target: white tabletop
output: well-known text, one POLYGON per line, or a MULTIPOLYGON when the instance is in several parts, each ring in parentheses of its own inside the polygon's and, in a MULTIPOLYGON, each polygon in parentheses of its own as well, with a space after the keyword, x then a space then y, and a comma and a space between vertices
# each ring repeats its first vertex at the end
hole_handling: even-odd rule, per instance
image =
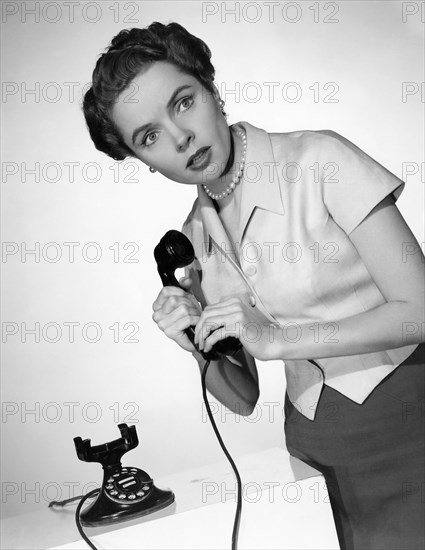
MULTIPOLYGON (((318 478, 314 478, 297 482, 283 498, 282 493, 282 486, 262 490, 243 499, 241 520, 238 543, 238 550, 296 550, 315 549, 330 550, 339 548, 329 506, 314 501, 314 492, 310 488, 318 478)), ((159 519, 140 525, 136 525, 94 537, 93 542, 99 550, 113 549, 140 550, 144 548, 151 550, 177 549, 182 550, 230 550, 235 512, 235 500, 230 500, 224 503, 218 503, 159 519)), ((87 545, 83 540, 55 548, 55 550, 87 550, 87 545)))
MULTIPOLYGON (((284 448, 274 448, 249 455, 233 457, 241 476, 243 487, 242 513, 238 548, 321 549, 331 550, 339 548, 329 502, 323 477, 316 471, 290 456, 284 448)), ((235 499, 236 481, 229 463, 224 461, 160 478, 154 478, 155 485, 162 489, 171 489, 175 494, 176 502, 168 507, 151 515, 115 525, 98 528, 85 528, 85 532, 92 538, 99 549, 148 548, 152 549, 231 548, 231 538, 236 505, 235 499)), ((63 509, 45 509, 3 520, 1 547, 9 550, 28 549, 34 550, 50 548, 77 549, 87 549, 77 530, 74 517, 76 505, 71 504, 63 509)))

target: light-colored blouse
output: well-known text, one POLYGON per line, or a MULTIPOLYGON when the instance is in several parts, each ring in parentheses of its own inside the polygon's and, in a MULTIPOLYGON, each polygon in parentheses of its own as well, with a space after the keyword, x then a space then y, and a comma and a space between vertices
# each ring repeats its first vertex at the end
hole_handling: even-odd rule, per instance
MULTIPOLYGON (((246 122, 240 122, 247 135, 246 161, 243 180, 240 184, 241 204, 236 243, 233 247, 211 200, 198 184, 198 197, 182 229, 194 246, 196 259, 186 271, 193 280, 193 292, 203 307, 236 295, 256 305, 268 322, 284 326, 288 323, 330 323, 329 333, 320 337, 337 338, 332 322, 367 311, 386 302, 348 236, 382 199, 392 193, 397 200, 406 184, 342 136, 329 130, 282 133, 269 133, 246 122)), ((416 344, 388 350, 355 355, 314 359, 316 365, 307 360, 285 360, 288 397, 302 414, 313 421, 323 384, 329 385, 360 405, 379 383, 415 350, 416 344)))

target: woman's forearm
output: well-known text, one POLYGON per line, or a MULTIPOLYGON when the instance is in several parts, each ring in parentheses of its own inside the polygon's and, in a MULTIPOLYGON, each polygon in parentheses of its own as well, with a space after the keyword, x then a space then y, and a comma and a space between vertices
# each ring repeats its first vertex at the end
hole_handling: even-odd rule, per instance
POLYGON ((283 360, 288 359, 316 359, 369 353, 421 343, 425 338, 425 326, 423 312, 418 313, 418 308, 406 302, 393 301, 386 303, 366 312, 335 321, 301 324, 289 323, 273 331, 273 338, 281 340, 281 352, 280 356, 283 360))
MULTIPOLYGON (((226 407, 236 413, 245 416, 250 415, 253 411, 259 396, 259 392, 258 383, 247 369, 245 369, 239 360, 238 365, 229 360, 227 357, 223 356, 218 360, 210 362, 206 376, 206 386, 208 391, 219 401, 226 407)), ((197 361, 200 369, 201 375, 205 367, 206 361, 198 352, 191 353, 197 361)))

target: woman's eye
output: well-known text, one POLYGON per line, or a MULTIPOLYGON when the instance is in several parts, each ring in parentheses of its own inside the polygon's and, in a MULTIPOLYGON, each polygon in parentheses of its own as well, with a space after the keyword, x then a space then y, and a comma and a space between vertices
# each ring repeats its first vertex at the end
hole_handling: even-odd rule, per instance
POLYGON ((193 103, 193 94, 182 99, 179 106, 180 107, 180 111, 182 110, 184 111, 190 109, 193 103))
POLYGON ((156 140, 156 138, 157 132, 153 131, 145 135, 144 139, 143 137, 142 145, 148 146, 155 142, 156 140), (151 140, 148 138, 152 137, 153 136, 155 137, 151 140))

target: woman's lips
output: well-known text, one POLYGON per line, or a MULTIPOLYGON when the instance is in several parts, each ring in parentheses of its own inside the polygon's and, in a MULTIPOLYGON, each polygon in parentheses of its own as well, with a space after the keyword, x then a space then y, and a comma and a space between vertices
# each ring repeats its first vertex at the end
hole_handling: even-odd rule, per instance
POLYGON ((202 170, 209 161, 211 149, 211 147, 209 147, 205 149, 204 148, 203 152, 196 156, 188 167, 188 169, 195 170, 195 171, 202 170))

